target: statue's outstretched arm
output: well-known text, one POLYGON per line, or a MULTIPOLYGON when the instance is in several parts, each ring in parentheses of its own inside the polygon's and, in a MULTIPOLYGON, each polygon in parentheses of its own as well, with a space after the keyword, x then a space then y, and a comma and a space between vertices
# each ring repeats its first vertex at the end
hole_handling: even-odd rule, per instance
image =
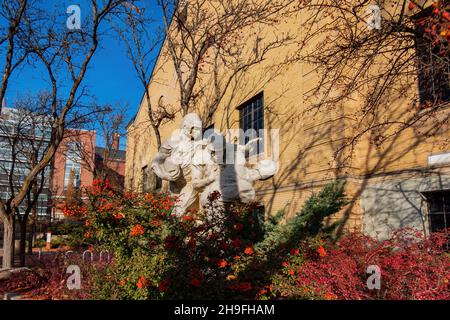
POLYGON ((176 181, 180 177, 181 173, 180 167, 172 162, 170 160, 171 153, 172 149, 166 146, 162 146, 156 156, 152 162, 152 169, 156 175, 160 178, 164 180, 172 181, 176 181))

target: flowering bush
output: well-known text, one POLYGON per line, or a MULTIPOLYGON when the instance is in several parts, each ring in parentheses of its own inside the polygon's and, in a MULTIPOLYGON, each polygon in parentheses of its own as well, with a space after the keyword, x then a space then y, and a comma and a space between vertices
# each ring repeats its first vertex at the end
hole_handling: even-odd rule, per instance
POLYGON ((289 244, 284 237, 289 237, 289 241, 298 239, 298 233, 306 235, 315 234, 321 230, 323 218, 336 212, 345 204, 341 185, 331 185, 321 193, 312 197, 298 218, 282 227, 275 221, 263 224, 257 213, 257 205, 229 205, 225 212, 217 212, 215 202, 219 198, 217 194, 211 194, 208 205, 201 212, 190 211, 179 217, 172 216, 172 209, 177 199, 161 194, 119 194, 113 191, 107 183, 97 182, 89 193, 91 206, 87 212, 81 212, 85 223, 85 237, 96 245, 99 250, 105 249, 114 252, 114 263, 99 280, 94 292, 95 297, 109 299, 159 299, 163 298, 211 299, 252 298, 259 297, 264 290, 270 291, 270 275, 279 270, 278 265, 272 262, 281 259, 289 244), (277 250, 268 252, 267 247, 277 250))
POLYGON ((450 262, 449 255, 443 250, 447 241, 445 234, 434 234, 427 238, 415 229, 403 229, 397 231, 389 240, 379 241, 359 233, 346 234, 337 243, 327 242, 319 239, 302 242, 298 245, 300 256, 290 255, 282 265, 282 272, 273 277, 274 287, 273 297, 280 297, 318 299, 444 299, 450 299, 449 281, 450 277, 450 262), (370 273, 365 273, 370 265, 378 266, 381 271, 380 281, 381 288, 369 290, 367 283, 370 273))
MULTIPOLYGON (((83 216, 85 220, 85 237, 94 242, 99 250, 104 249, 114 252, 114 264, 110 267, 106 276, 107 280, 98 278, 98 285, 93 294, 98 298, 135 299, 184 298, 234 298, 237 291, 248 292, 253 286, 242 277, 230 277, 230 271, 237 266, 240 259, 244 261, 254 254, 252 247, 262 236, 262 231, 255 213, 256 206, 229 206, 227 215, 215 213, 211 210, 205 210, 209 215, 191 210, 181 217, 172 216, 172 209, 176 199, 163 194, 116 194, 106 185, 96 184, 90 192, 91 208, 83 216)), ((210 199, 212 207, 217 198, 212 195, 210 199)))
POLYGON ((97 181, 89 192, 90 204, 86 210, 75 211, 73 215, 83 226, 84 239, 98 250, 107 250, 113 253, 114 259, 110 265, 91 269, 90 286, 90 298, 102 299, 330 299, 448 299, 449 257, 443 250, 444 239, 440 234, 425 238, 411 230, 403 230, 389 240, 379 241, 357 233, 347 234, 335 242, 330 235, 331 228, 324 228, 323 220, 341 209, 346 203, 342 184, 330 184, 320 192, 311 196, 297 216, 285 223, 279 223, 280 214, 264 223, 257 214, 256 205, 229 205, 225 212, 216 212, 217 193, 210 196, 208 205, 201 212, 189 211, 180 217, 174 216, 171 211, 177 199, 163 194, 152 194, 116 193, 107 182, 97 181), (381 290, 368 290, 366 283, 368 276, 366 272, 368 265, 378 265, 381 269, 381 290))

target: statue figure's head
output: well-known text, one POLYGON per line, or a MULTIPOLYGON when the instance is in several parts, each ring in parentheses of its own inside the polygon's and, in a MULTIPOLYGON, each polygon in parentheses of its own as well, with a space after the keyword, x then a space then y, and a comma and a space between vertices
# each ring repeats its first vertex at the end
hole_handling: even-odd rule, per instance
POLYGON ((202 135, 202 122, 199 116, 195 113, 189 113, 184 117, 182 125, 182 131, 193 140, 200 140, 202 135))

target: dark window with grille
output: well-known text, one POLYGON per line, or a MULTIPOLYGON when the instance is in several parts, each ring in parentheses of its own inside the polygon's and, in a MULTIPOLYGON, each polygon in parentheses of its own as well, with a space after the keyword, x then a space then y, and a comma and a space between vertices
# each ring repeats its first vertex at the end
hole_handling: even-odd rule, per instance
MULTIPOLYGON (((430 31, 433 27, 433 23, 430 19, 432 16, 433 7, 429 7, 416 15, 414 18, 416 25, 416 52, 418 60, 417 66, 418 70, 418 74, 419 96, 422 107, 429 107, 436 104, 444 103, 450 101, 450 63, 448 45, 442 41, 438 42, 430 36, 430 31)), ((449 23, 442 23, 439 27, 447 30, 449 23)))
POLYGON ((429 224, 430 232, 446 232, 448 240, 447 245, 448 250, 450 247, 450 234, 449 230, 450 226, 450 189, 445 191, 441 191, 425 193, 426 198, 428 203, 429 224))
POLYGON ((428 202, 430 231, 435 232, 441 231, 450 228, 450 190, 442 191, 426 193, 426 197, 428 202))
MULTIPOLYGON (((244 132, 244 136, 240 137, 240 143, 245 144, 251 140, 257 138, 264 138, 262 131, 264 128, 264 106, 263 93, 261 93, 256 96, 239 107, 240 127, 244 132)), ((253 153, 254 154, 262 153, 264 150, 264 143, 258 143, 258 144, 253 153)))

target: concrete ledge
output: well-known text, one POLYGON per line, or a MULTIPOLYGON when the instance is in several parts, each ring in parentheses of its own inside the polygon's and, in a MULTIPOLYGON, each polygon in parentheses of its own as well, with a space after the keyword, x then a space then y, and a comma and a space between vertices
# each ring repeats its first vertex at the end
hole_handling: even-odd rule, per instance
POLYGON ((10 292, 3 294, 3 300, 21 300, 21 295, 17 293, 10 292))
POLYGON ((0 280, 4 280, 9 278, 12 274, 13 273, 9 270, 11 269, 6 269, 8 270, 0 270, 0 280))
POLYGON ((32 270, 26 267, 22 267, 20 268, 4 269, 0 270, 0 280, 4 280, 9 278, 12 274, 18 273, 26 271, 32 271, 32 270))

